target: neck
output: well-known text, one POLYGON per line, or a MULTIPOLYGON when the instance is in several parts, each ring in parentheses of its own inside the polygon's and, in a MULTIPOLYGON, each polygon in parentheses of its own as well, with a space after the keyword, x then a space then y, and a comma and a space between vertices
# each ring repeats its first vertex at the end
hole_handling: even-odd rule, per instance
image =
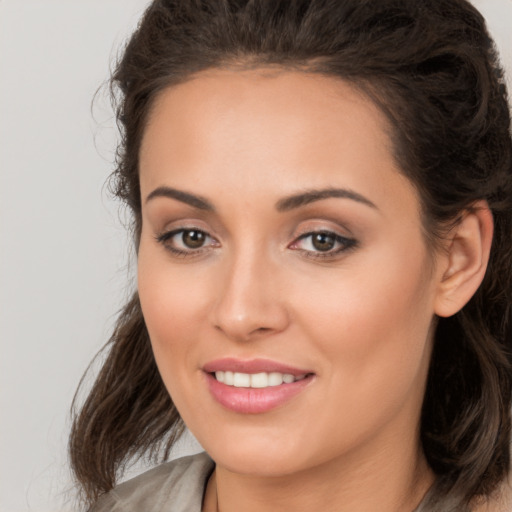
POLYGON ((268 477, 234 473, 225 468, 217 466, 208 484, 203 508, 203 512, 233 512, 241 510, 248 512, 283 512, 291 510, 298 512, 321 510, 325 512, 366 512, 373 509, 382 512, 412 512, 419 504, 434 480, 434 476, 419 448, 419 438, 408 440, 400 439, 401 449, 396 450, 396 443, 392 443, 393 449, 383 448, 381 438, 379 451, 368 449, 364 455, 359 451, 314 467, 288 475, 268 477))

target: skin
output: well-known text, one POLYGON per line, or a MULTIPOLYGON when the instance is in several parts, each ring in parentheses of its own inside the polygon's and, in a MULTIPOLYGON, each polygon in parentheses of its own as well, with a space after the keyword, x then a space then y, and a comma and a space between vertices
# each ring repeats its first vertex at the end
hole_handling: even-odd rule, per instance
POLYGON ((207 488, 203 510, 241 511, 412 511, 435 479, 419 446, 419 420, 431 350, 435 314, 450 316, 467 301, 482 279, 492 232, 492 218, 485 212, 468 216, 461 235, 453 234, 450 247, 432 258, 423 235, 418 194, 394 161, 385 116, 363 95, 341 80, 285 70, 209 70, 187 82, 164 90, 156 100, 145 131, 139 159, 143 222, 138 258, 139 296, 161 376, 184 421, 217 464, 207 488), (260 414, 242 414, 226 409, 211 397, 202 368, 205 363, 223 357, 266 358, 314 372, 314 378, 302 392, 276 409, 260 414), (275 206, 284 198, 306 191, 334 188, 354 191, 373 205, 351 198, 330 197, 282 211, 275 206), (203 210, 174 197, 147 196, 164 186, 206 199, 216 211, 203 210), (324 231, 355 241, 351 247, 338 242, 331 251, 320 252, 305 233, 324 231), (183 244, 182 233, 158 241, 167 232, 193 228, 207 234, 204 245, 195 250, 183 244))

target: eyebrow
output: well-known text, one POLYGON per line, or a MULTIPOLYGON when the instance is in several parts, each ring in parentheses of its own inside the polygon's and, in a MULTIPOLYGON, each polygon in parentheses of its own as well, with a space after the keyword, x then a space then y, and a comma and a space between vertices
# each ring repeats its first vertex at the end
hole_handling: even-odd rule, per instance
POLYGON ((311 190, 307 190, 301 193, 289 196, 282 199, 277 202, 276 207, 278 211, 283 212, 304 206, 314 202, 330 198, 340 198, 353 200, 378 210, 377 206, 373 202, 356 192, 348 189, 341 188, 325 188, 327 189, 311 190))
MULTIPOLYGON (((350 199, 375 209, 378 209, 374 203, 357 192, 347 189, 341 188, 326 188, 309 190, 283 198, 276 203, 276 209, 280 212, 284 212, 304 206, 314 202, 331 198, 335 198, 350 199)), ((205 198, 200 196, 166 186, 161 186, 152 191, 146 198, 146 203, 155 198, 162 197, 174 199, 198 209, 211 212, 215 211, 213 204, 205 198)))
POLYGON ((211 212, 216 211, 212 203, 206 199, 200 196, 165 186, 161 186, 152 191, 146 198, 146 203, 151 200, 158 197, 162 197, 174 199, 189 205, 197 209, 211 212))

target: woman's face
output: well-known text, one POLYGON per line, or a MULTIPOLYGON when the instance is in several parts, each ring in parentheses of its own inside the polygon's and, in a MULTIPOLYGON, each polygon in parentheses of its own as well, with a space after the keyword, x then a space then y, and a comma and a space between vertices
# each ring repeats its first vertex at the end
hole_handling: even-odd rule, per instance
POLYGON ((431 335, 437 275, 422 234, 419 201, 413 186, 397 169, 383 115, 366 97, 341 80, 297 72, 211 70, 161 93, 150 116, 139 157, 143 220, 138 262, 138 282, 141 303, 157 363, 164 382, 185 423, 220 466, 244 474, 283 475, 380 451, 392 454, 403 445, 418 443, 418 424, 431 348, 431 335))

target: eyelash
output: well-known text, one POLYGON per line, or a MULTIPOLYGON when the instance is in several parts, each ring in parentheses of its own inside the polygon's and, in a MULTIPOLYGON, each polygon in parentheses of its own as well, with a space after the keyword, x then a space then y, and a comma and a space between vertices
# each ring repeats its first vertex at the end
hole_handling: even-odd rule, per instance
MULTIPOLYGON (((342 253, 356 248, 358 244, 357 240, 342 236, 332 231, 326 230, 320 230, 316 231, 311 231, 301 234, 287 247, 300 252, 306 257, 313 259, 334 259, 342 253), (298 243, 316 235, 324 235, 333 238, 335 243, 339 245, 338 249, 325 251, 318 251, 302 249, 295 247, 298 243)), ((163 233, 155 237, 156 241, 161 244, 176 257, 191 257, 198 256, 202 254, 218 242, 205 231, 198 228, 191 227, 189 228, 180 228, 163 233), (211 244, 204 245, 196 249, 191 248, 187 249, 180 249, 170 243, 175 236, 181 234, 182 236, 187 233, 194 232, 204 236, 208 239, 215 241, 215 244, 211 244)))
POLYGON ((302 234, 293 242, 288 247, 292 248, 301 241, 313 236, 324 235, 332 238, 335 243, 339 245, 337 249, 326 251, 315 251, 303 249, 294 249, 303 253, 306 257, 314 259, 334 259, 342 253, 355 249, 359 243, 355 239, 342 236, 333 231, 325 230, 319 230, 317 231, 310 231, 302 234))

